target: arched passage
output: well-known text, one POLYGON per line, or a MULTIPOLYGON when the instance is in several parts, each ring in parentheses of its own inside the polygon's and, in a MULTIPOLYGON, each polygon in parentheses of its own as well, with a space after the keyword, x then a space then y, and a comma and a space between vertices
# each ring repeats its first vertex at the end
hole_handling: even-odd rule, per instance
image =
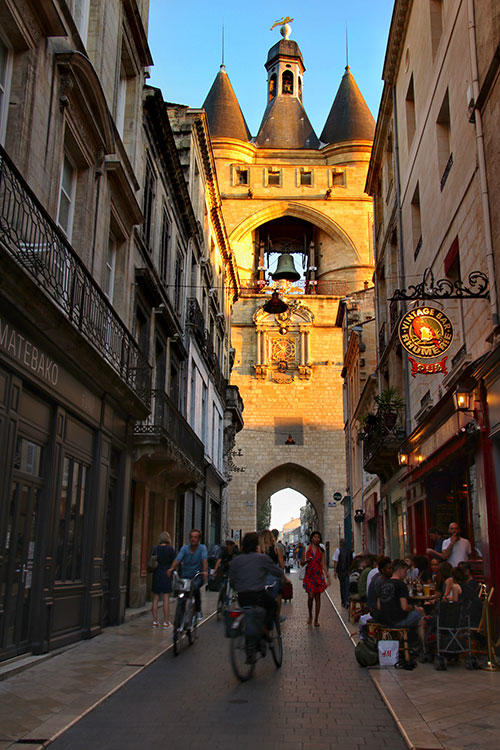
POLYGON ((291 463, 286 463, 274 468, 260 479, 257 484, 257 514, 265 502, 275 493, 286 488, 291 488, 301 493, 312 505, 318 516, 319 529, 323 535, 325 534, 323 504, 324 506, 324 483, 319 477, 307 469, 299 465, 291 463))

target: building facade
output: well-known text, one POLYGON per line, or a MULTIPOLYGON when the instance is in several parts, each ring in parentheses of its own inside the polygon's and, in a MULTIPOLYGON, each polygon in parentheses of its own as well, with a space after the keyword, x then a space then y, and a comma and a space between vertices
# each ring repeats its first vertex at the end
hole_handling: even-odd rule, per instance
POLYGON ((258 134, 252 139, 223 65, 203 105, 208 118, 229 241, 236 258, 242 291, 232 315, 232 342, 236 354, 231 382, 238 386, 245 405, 245 428, 237 435, 230 495, 230 527, 236 535, 255 529, 258 510, 274 492, 287 487, 300 491, 313 505, 324 537, 336 544, 344 510, 334 496, 345 494, 345 454, 342 405, 342 331, 335 325, 339 301, 351 291, 362 288, 372 274, 372 251, 371 202, 363 190, 373 137, 373 119, 350 72, 347 68, 320 139, 316 135, 304 110, 302 92, 304 64, 298 44, 290 39, 288 25, 281 30, 284 38, 270 49, 267 60, 267 105, 258 134), (277 290, 288 306, 282 314, 266 310, 272 289, 277 290), (275 279, 271 276, 286 267, 285 278, 275 279))
POLYGON ((378 397, 394 387, 404 403, 396 405, 397 421, 389 430, 383 423, 380 403, 375 403, 373 427, 364 438, 364 468, 381 479, 379 506, 384 518, 385 551, 394 556, 410 552, 426 552, 428 528, 437 525, 444 534, 451 520, 458 522, 472 546, 476 566, 495 587, 498 582, 498 501, 494 459, 496 418, 494 414, 498 316, 495 218, 497 211, 495 162, 498 158, 498 135, 491 119, 499 94, 494 84, 498 63, 498 11, 494 3, 429 1, 423 3, 395 2, 383 73, 384 87, 366 190, 374 197, 378 364, 376 374, 378 397), (488 129, 482 126, 483 112, 488 129))
POLYGON ((179 544, 190 524, 201 525, 206 538, 218 538, 229 473, 228 455, 241 421, 242 404, 236 389, 227 385, 230 369, 230 309, 238 290, 234 264, 228 253, 202 112, 188 137, 188 175, 160 92, 144 86, 152 61, 147 42, 148 3, 134 0, 17 2, 0 0, 0 538, 6 541, 0 550, 0 659, 28 651, 39 653, 100 632, 102 627, 122 621, 126 606, 144 604, 150 592, 145 560, 160 530, 167 528, 179 544), (206 400, 192 365, 198 355, 206 364, 198 366, 209 394, 206 400), (213 283, 210 274, 216 274, 218 302, 202 307, 213 283), (202 318, 190 317, 191 299, 198 300, 202 318), (194 342, 202 325, 206 328, 204 345, 194 342), (206 404, 206 433, 199 427, 206 404), (208 318, 217 314, 217 335, 208 318))

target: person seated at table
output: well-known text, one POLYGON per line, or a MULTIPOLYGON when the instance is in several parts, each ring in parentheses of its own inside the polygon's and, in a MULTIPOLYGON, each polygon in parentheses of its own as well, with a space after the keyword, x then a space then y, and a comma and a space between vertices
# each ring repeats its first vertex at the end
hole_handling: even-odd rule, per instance
POLYGON ((431 577, 432 582, 435 584, 440 564, 441 564, 438 558, 432 558, 430 561, 429 566, 431 577))
POLYGON ((445 580, 445 589, 442 598, 443 601, 450 602, 458 602, 462 594, 462 588, 461 584, 464 579, 464 573, 459 567, 452 568, 450 577, 445 580))
POLYGON ((466 561, 461 561, 458 566, 464 572, 464 579, 461 584, 462 590, 460 601, 464 602, 467 608, 468 613, 470 617, 470 626, 476 629, 479 625, 482 617, 483 607, 483 603, 480 597, 480 589, 478 581, 473 577, 470 563, 466 561))
POLYGON ((393 573, 390 579, 382 581, 379 587, 377 606, 379 610, 379 622, 389 627, 402 628, 409 628, 409 641, 415 643, 417 634, 420 642, 423 642, 423 628, 422 617, 424 613, 423 608, 411 604, 408 588, 404 582, 407 575, 408 565, 405 560, 397 559, 393 561, 393 573))
POLYGON ((360 602, 366 602, 367 598, 367 580, 369 575, 373 568, 376 568, 376 556, 372 554, 367 554, 365 557, 365 566, 362 571, 359 578, 358 583, 358 593, 360 597, 360 602))
POLYGON ((368 583, 367 590, 367 605, 373 620, 377 620, 380 616, 380 613, 377 607, 377 602, 379 594, 379 587, 381 582, 385 579, 390 579, 393 572, 392 565, 392 561, 390 557, 381 555, 377 560, 378 564, 377 568, 370 572, 370 576, 374 571, 375 574, 368 583))
POLYGON ((418 568, 419 572, 418 577, 422 583, 428 584, 432 582, 432 576, 429 565, 429 559, 423 555, 415 555, 414 558, 414 565, 418 568))
POLYGON ((417 579, 419 574, 419 570, 415 563, 415 555, 409 555, 404 559, 408 566, 407 575, 407 579, 413 581, 417 579))

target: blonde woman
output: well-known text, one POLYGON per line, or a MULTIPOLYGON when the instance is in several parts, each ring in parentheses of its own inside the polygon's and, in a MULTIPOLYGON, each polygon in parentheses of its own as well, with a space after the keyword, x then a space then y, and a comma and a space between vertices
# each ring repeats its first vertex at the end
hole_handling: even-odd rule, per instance
MULTIPOLYGON (((260 552, 269 556, 272 561, 284 570, 285 565, 282 553, 277 544, 274 536, 269 529, 264 529, 259 536, 259 548, 260 552)), ((273 586, 269 590, 275 599, 279 597, 280 591, 280 581, 272 576, 268 576, 265 584, 273 586)), ((278 606, 281 604, 281 597, 278 598, 278 606)))
POLYGON ((171 626, 169 619, 169 600, 172 587, 172 577, 167 575, 167 571, 174 560, 176 555, 174 548, 171 545, 171 538, 167 531, 162 531, 159 536, 158 544, 155 548, 159 565, 153 573, 152 582, 152 589, 153 597, 152 606, 153 628, 159 628, 158 615, 158 607, 160 594, 162 596, 163 602, 163 628, 168 630, 171 626))

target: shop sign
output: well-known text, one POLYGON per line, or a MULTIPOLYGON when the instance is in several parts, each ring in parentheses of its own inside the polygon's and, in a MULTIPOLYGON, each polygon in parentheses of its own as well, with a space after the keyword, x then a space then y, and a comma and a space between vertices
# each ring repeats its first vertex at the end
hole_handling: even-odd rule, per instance
POLYGON ((14 327, 0 317, 0 349, 30 370, 40 379, 48 383, 52 386, 56 386, 59 379, 59 369, 57 364, 45 353, 37 348, 29 339, 24 336, 14 327))
POLYGON ((449 349, 453 340, 453 327, 449 318, 438 308, 427 306, 409 311, 401 318, 398 329, 399 339, 403 347, 412 355, 425 359, 431 359, 439 356, 449 349))
POLYGON ((448 373, 446 366, 447 355, 439 361, 433 363, 419 362, 412 357, 408 357, 412 367, 411 374, 414 378, 418 374, 430 375, 440 373, 444 375, 448 373))
POLYGON ((376 505, 377 497, 377 492, 371 494, 366 498, 365 503, 365 520, 370 520, 377 515, 377 503, 376 505))

